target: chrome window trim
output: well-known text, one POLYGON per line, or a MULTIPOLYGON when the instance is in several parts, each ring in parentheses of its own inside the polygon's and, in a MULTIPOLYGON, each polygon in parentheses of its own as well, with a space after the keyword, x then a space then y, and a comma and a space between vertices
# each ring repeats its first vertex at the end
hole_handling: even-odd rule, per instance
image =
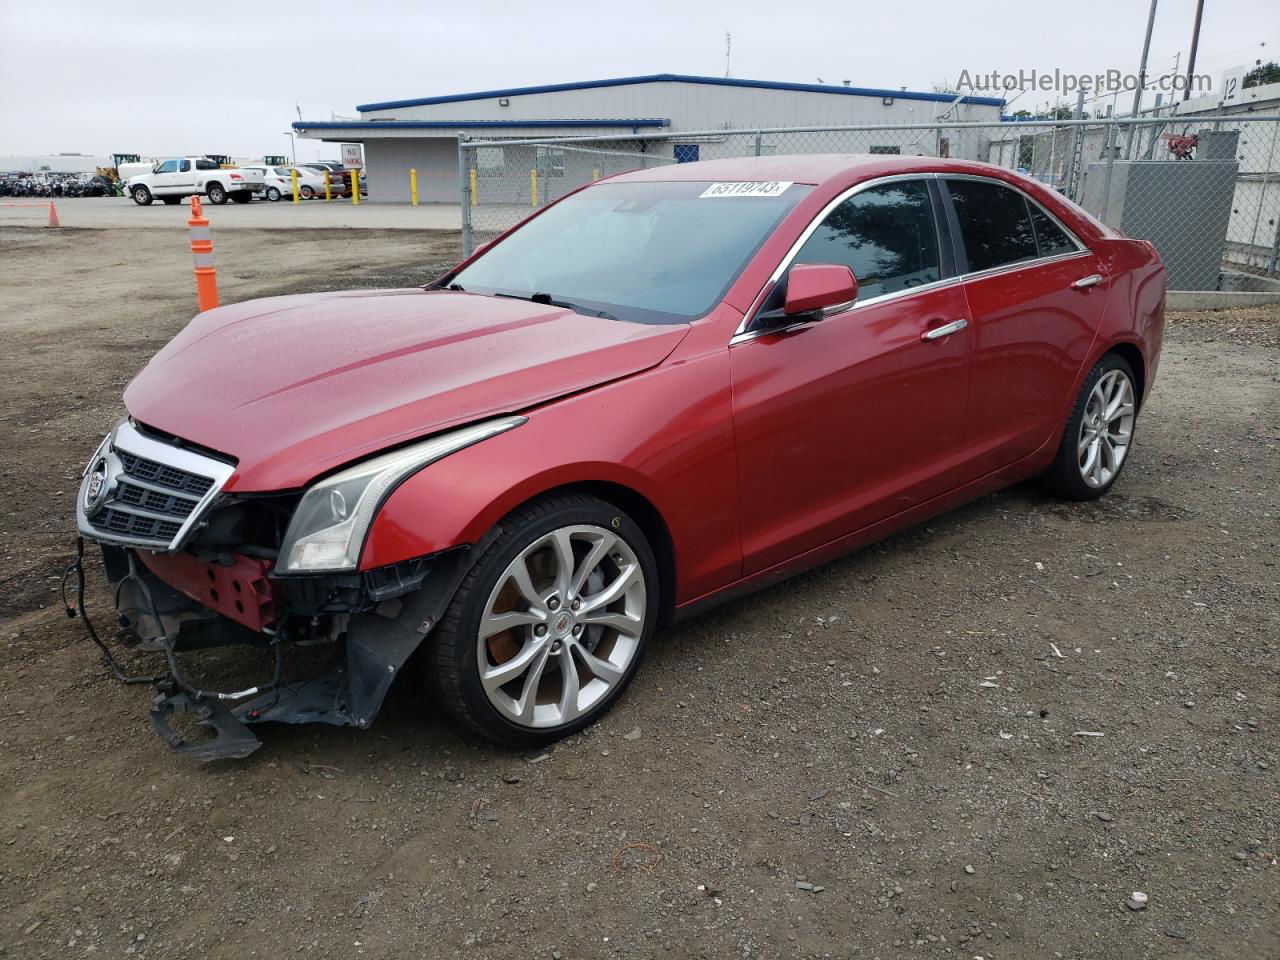
POLYGON ((934 174, 939 179, 966 180, 994 184, 1014 191, 1020 195, 1027 203, 1032 204, 1064 232, 1077 248, 1077 252, 1087 251, 1088 247, 1080 239, 1076 233, 1067 226, 1053 213, 1019 187, 1002 180, 988 176, 958 173, 956 174, 934 174))
MULTIPOLYGON (((85 539, 145 549, 175 552, 181 549, 236 469, 232 464, 151 438, 139 431, 127 418, 118 424, 100 446, 86 468, 78 494, 76 511, 78 531, 85 539), (90 471, 99 457, 107 459, 109 480, 113 491, 116 479, 123 471, 123 466, 115 455, 117 449, 174 468, 211 479, 211 486, 197 502, 167 545, 162 542, 106 533, 90 525, 84 506, 84 489, 90 471)), ((130 512, 146 515, 145 509, 133 507, 130 512)))
POLYGON ((1044 213, 1050 220, 1062 229, 1077 248, 1072 252, 1005 264, 982 271, 967 272, 933 282, 854 302, 851 306, 838 305, 823 312, 823 319, 839 314, 967 281, 1089 255, 1093 252, 1060 219, 1020 188, 994 177, 957 173, 925 172, 889 175, 862 182, 841 193, 824 207, 801 233, 762 287, 729 341, 730 346, 749 341, 765 334, 791 331, 819 321, 803 320, 790 325, 753 330, 749 329, 765 300, 783 274, 787 271, 805 243, 833 210, 847 199, 866 189, 888 183, 912 180, 929 180, 964 179, 993 184, 1013 190, 1044 213))

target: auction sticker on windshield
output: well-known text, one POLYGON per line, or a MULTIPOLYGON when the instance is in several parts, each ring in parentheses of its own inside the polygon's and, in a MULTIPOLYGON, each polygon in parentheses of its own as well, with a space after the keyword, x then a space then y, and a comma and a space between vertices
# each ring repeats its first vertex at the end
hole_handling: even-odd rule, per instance
POLYGON ((763 197, 777 197, 794 183, 788 182, 721 182, 712 184, 700 194, 700 198, 729 197, 742 197, 746 196, 763 197))

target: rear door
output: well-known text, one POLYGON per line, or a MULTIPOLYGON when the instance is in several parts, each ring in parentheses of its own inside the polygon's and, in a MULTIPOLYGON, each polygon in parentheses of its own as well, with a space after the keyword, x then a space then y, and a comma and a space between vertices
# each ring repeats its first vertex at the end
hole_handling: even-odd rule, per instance
POLYGON ((173 189, 166 192, 187 195, 196 192, 196 176, 192 160, 188 158, 183 158, 178 161, 177 173, 173 180, 173 189))
MULTIPOLYGON (((738 454, 744 574, 760 571, 924 501, 961 483, 964 472, 963 430, 971 334, 963 326, 956 333, 929 338, 929 332, 966 318, 965 299, 935 217, 937 193, 927 176, 872 183, 847 196, 816 225, 786 269, 797 263, 841 263, 850 266, 859 281, 858 301, 850 308, 821 320, 777 332, 745 332, 735 337, 731 349, 735 431, 738 454)), ((768 310, 785 297, 785 270, 760 308, 768 310)))
POLYGON ((1096 256, 1046 210, 1019 190, 989 178, 954 176, 942 179, 954 227, 962 242, 956 254, 965 277, 963 286, 973 334, 972 374, 966 427, 967 442, 983 472, 1005 466, 1035 451, 1061 429, 1063 409, 1100 323, 1108 285, 1096 256))

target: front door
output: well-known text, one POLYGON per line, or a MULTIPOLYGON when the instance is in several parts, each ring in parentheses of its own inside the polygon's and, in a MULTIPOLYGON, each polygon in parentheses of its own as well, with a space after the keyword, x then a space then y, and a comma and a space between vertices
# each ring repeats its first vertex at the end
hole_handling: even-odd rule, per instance
MULTIPOLYGON (((896 180, 863 188, 837 206, 807 240, 792 263, 844 263, 859 280, 858 300, 852 308, 817 322, 782 331, 735 338, 731 358, 745 575, 758 572, 943 493, 968 479, 963 434, 972 338, 969 329, 931 338, 929 332, 968 318, 960 282, 949 279, 927 179, 896 180)), ((765 305, 784 295, 785 274, 765 305)))
POLYGON ((172 194, 178 192, 178 182, 181 178, 180 165, 185 161, 177 159, 164 160, 154 169, 151 181, 151 192, 158 197, 172 194))

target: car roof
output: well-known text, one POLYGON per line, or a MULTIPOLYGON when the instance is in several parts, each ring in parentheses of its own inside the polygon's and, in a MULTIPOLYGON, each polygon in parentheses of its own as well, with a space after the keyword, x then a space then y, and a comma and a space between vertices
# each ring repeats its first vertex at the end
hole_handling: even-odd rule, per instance
POLYGON ((626 173, 610 178, 609 182, 707 181, 734 182, 758 182, 785 181, 815 185, 838 179, 843 181, 910 172, 940 172, 986 174, 998 169, 1006 176, 1009 171, 979 162, 910 156, 876 154, 800 154, 718 159, 687 163, 669 164, 626 173))

